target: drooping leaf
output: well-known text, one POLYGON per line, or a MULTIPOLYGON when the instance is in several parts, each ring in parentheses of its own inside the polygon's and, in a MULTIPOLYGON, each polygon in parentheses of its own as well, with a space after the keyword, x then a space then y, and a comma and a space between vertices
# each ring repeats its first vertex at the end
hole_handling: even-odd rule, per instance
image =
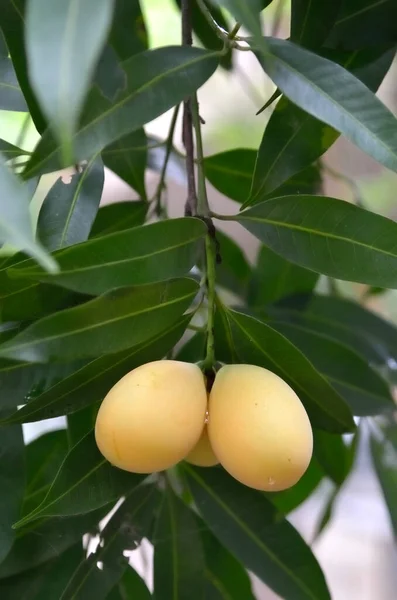
MULTIPOLYGON (((23 155, 27 155, 30 153, 2 139, 0 139, 0 152, 7 160, 23 155)), ((1 92, 0 94, 0 102, 1 100, 1 92)))
POLYGON ((112 386, 131 370, 150 361, 162 359, 175 344, 183 334, 190 319, 189 315, 179 319, 170 326, 145 342, 127 350, 95 359, 56 384, 5 419, 1 423, 16 423, 31 422, 73 413, 102 400, 112 386))
MULTIPOLYGON (((73 138, 74 160, 78 161, 86 159, 118 139, 134 131, 182 101, 204 83, 216 69, 218 62, 217 55, 208 51, 194 48, 176 46, 153 49, 136 55, 121 64, 127 76, 126 87, 113 103, 102 95, 95 85, 88 96, 78 132, 73 138)), ((61 165, 60 149, 49 131, 42 138, 24 172, 26 179, 36 174, 53 171, 61 165)))
POLYGON ((262 202, 230 218, 239 222, 275 252, 290 261, 319 273, 340 279, 365 283, 393 288, 397 288, 397 250, 394 243, 397 233, 397 224, 391 220, 353 205, 347 202, 322 196, 302 196, 296 195, 277 198, 262 202))
MULTIPOLYGON (((8 49, 0 28, 0 110, 27 111, 27 106, 18 82, 12 62, 11 58, 8 55, 8 49)), ((1 140, 0 149, 3 153, 4 151, 2 145, 7 143, 1 140)))
POLYGON ((37 98, 54 134, 58 138, 61 148, 63 166, 68 166, 73 159, 73 148, 72 141, 86 95, 90 86, 92 76, 110 27, 113 13, 114 0, 53 0, 50 6, 45 0, 29 0, 27 4, 26 17, 26 44, 30 82, 37 98))
POLYGON ((240 484, 220 468, 199 468, 183 464, 187 481, 195 502, 205 522, 222 544, 226 546, 244 565, 258 576, 277 593, 287 600, 297 600, 310 599, 317 600, 330 598, 324 576, 312 552, 300 536, 288 522, 280 518, 276 508, 259 492, 250 489, 240 484))
POLYGON ((69 183, 64 183, 60 177, 49 191, 41 207, 38 219, 37 233, 39 238, 46 248, 52 251, 85 241, 88 237, 97 213, 102 194, 104 179, 104 171, 102 162, 99 156, 95 156, 82 171, 74 174, 69 183))
POLYGON ((168 486, 164 494, 156 524, 154 536, 154 591, 156 600, 168 600, 172 598, 184 599, 190 598, 194 600, 203 598, 204 586, 204 554, 200 534, 194 514, 174 493, 168 486))
POLYGON ((95 220, 91 229, 90 237, 101 236, 138 226, 143 224, 146 216, 148 204, 144 202, 134 201, 124 201, 107 205, 100 208, 98 212, 95 220))
POLYGON ((0 347, 0 356, 11 359, 32 362, 43 362, 95 357, 120 351, 132 347, 146 341, 173 323, 189 306, 198 291, 198 284, 192 279, 183 278, 152 285, 118 289, 77 307, 65 310, 39 320, 0 347))
POLYGON ((395 536, 397 536, 397 504, 396 500, 397 488, 397 427, 393 422, 382 426, 376 425, 376 429, 371 432, 370 443, 373 464, 381 487, 395 536))
POLYGON ((161 495, 153 485, 144 485, 136 487, 123 503, 100 534, 101 542, 96 551, 90 555, 78 566, 62 592, 59 600, 84 600, 88 597, 94 597, 98 600, 105 600, 112 589, 119 581, 128 567, 128 560, 123 553, 127 550, 134 550, 139 544, 142 538, 149 530, 158 503, 161 495), (102 563, 102 568, 98 568, 97 562, 102 563))
POLYGON ((93 432, 89 432, 77 445, 72 448, 64 460, 46 496, 41 504, 29 514, 23 516, 15 525, 16 529, 24 526, 31 521, 44 517, 72 516, 91 512, 116 500, 124 494, 128 493, 143 480, 144 476, 126 472, 110 465, 98 450, 93 432))
POLYGON ((317 274, 288 261, 276 254, 266 246, 261 246, 251 278, 248 301, 249 305, 255 307, 264 307, 265 305, 277 302, 289 296, 301 294, 310 294, 313 290, 317 282, 318 278, 317 274))
POLYGON ((308 3, 307 0, 292 0, 291 5, 291 40, 296 43, 307 48, 311 48, 315 49, 323 45, 328 36, 330 31, 336 20, 341 4, 342 6, 343 0, 337 0, 325 3, 321 0, 312 0, 308 3))
POLYGON ((250 193, 252 177, 254 170, 257 154, 256 150, 246 149, 234 149, 210 156, 206 157, 204 161, 206 177, 215 188, 228 198, 243 203, 247 201, 250 193))
POLYGON ((131 598, 135 598, 141 600, 150 600, 152 596, 143 580, 133 568, 129 566, 124 573, 124 574, 118 585, 111 593, 108 597, 111 600, 125 600, 131 598))
POLYGON ((327 378, 330 383, 345 400, 355 415, 364 416, 374 415, 394 408, 394 403, 387 385, 383 378, 368 365, 368 361, 347 346, 325 335, 317 333, 298 325, 287 323, 271 322, 272 326, 283 334, 296 346, 300 349, 322 375, 327 378))
POLYGON ((28 254, 33 257, 46 269, 52 272, 56 271, 56 264, 52 258, 47 254, 40 244, 35 241, 34 237, 29 209, 30 196, 28 187, 20 181, 18 177, 12 173, 4 163, 3 159, 0 155, 0 243, 9 243, 18 249, 23 250, 28 254))
POLYGON ((219 254, 221 258, 221 262, 217 267, 217 283, 222 286, 240 296, 245 296, 247 289, 251 273, 251 269, 247 259, 243 251, 237 243, 230 237, 218 229, 215 236, 219 245, 219 254))
POLYGON ((19 517, 23 498, 25 481, 24 449, 24 445, 21 426, 17 425, 4 429, 0 437, 0 487, 1 491, 0 508, 0 563, 6 557, 10 550, 14 541, 15 533, 12 527, 13 522, 19 517))
POLYGON ((37 269, 33 261, 26 261, 10 269, 10 276, 20 276, 24 279, 31 278, 42 281, 48 281, 79 292, 94 295, 98 295, 123 286, 152 283, 184 275, 194 266, 207 229, 203 221, 196 218, 181 218, 163 221, 102 236, 54 253, 55 258, 62 271, 56 276, 47 277, 45 270, 37 269))
POLYGON ((111 170, 138 192, 141 199, 146 200, 145 180, 144 182, 147 159, 147 153, 148 141, 143 128, 139 128, 128 135, 119 139, 105 148, 102 155, 105 166, 111 170))
POLYGON ((283 378, 296 392, 305 406, 314 425, 327 431, 340 433, 354 428, 354 422, 349 409, 341 397, 321 374, 317 372, 311 362, 284 336, 261 321, 238 312, 227 309, 218 308, 218 316, 215 330, 220 333, 214 337, 218 343, 217 356, 220 361, 253 364, 267 368, 283 378))

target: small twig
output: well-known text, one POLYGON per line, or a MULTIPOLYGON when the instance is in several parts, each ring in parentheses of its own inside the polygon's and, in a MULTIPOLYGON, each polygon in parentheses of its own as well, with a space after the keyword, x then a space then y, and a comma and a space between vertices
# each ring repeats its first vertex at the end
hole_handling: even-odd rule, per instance
POLYGON ((322 160, 320 164, 320 169, 324 172, 328 173, 332 177, 337 180, 341 181, 347 185, 351 189, 354 201, 357 206, 364 208, 364 204, 362 198, 361 191, 359 187, 355 181, 346 175, 337 171, 328 165, 327 166, 322 160))
POLYGON ((165 186, 165 181, 167 168, 173 145, 173 141, 176 124, 179 111, 179 105, 177 105, 174 110, 171 121, 168 135, 165 144, 165 154, 164 161, 162 167, 159 181, 153 199, 155 203, 155 213, 159 218, 162 214, 163 210, 161 202, 162 197, 162 193, 165 186))
POLYGON ((219 25, 213 17, 204 0, 197 0, 197 4, 210 26, 218 37, 223 41, 224 45, 228 48, 233 48, 244 51, 251 51, 251 47, 240 46, 237 41, 242 41, 244 42, 250 38, 239 37, 236 35, 241 27, 241 23, 236 23, 230 32, 229 32, 219 25))

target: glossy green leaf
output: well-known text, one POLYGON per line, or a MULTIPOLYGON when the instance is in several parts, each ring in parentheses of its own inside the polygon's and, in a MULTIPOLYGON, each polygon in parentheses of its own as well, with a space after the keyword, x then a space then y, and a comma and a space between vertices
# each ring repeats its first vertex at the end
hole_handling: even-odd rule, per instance
POLYGON ((36 322, 0 347, 0 357, 31 362, 43 362, 95 357, 116 352, 133 347, 146 341, 170 325, 188 308, 198 291, 198 284, 192 279, 183 278, 157 284, 116 290, 77 307, 58 312, 36 322))
POLYGON ((275 252, 290 261, 319 273, 325 274, 335 278, 392 288, 397 288, 397 248, 395 244, 397 233, 397 224, 391 220, 353 205, 347 202, 322 196, 285 196, 263 202, 245 210, 231 219, 239 222, 275 252))
POLYGON ((106 147, 102 154, 103 160, 105 165, 138 192, 139 196, 144 200, 146 199, 145 180, 145 172, 147 160, 147 151, 148 141, 143 128, 140 128, 126 136, 122 137, 106 147))
POLYGON ((283 93, 302 109, 313 116, 330 125, 378 162, 392 170, 397 171, 397 121, 393 115, 371 91, 359 80, 342 67, 330 61, 301 48, 286 40, 267 38, 268 51, 262 55, 261 60, 264 69, 283 93))
POLYGON ((194 514, 175 494, 168 486, 164 493, 155 528, 154 537, 154 591, 156 600, 167 600, 171 598, 199 600, 203 598, 204 586, 204 572, 205 568, 204 555, 200 534, 194 514))
POLYGON ((53 254, 62 271, 57 275, 48 277, 45 271, 37 268, 33 261, 26 261, 10 269, 10 275, 55 283, 64 287, 87 294, 98 295, 123 286, 152 283, 184 275, 195 265, 207 229, 203 221, 196 218, 181 218, 167 220, 98 237, 66 249, 61 249, 53 254))
POLYGON ((287 323, 270 322, 272 326, 289 339, 294 345, 300 349, 316 368, 345 400, 354 414, 360 416, 366 416, 375 415, 388 410, 392 411, 395 405, 385 380, 369 366, 368 361, 347 346, 325 335, 317 333, 298 325, 287 323))
POLYGON ((94 428, 97 414, 100 406, 100 402, 86 406, 85 408, 67 416, 67 433, 70 447, 75 445, 89 432, 94 428))
POLYGON ((111 466, 98 450, 93 432, 89 432, 77 445, 72 448, 64 460, 46 496, 41 504, 29 514, 24 516, 14 525, 17 529, 32 521, 44 517, 69 516, 87 513, 102 507, 129 492, 143 480, 144 476, 126 472, 111 466))
POLYGON ((69 548, 82 541, 84 533, 96 533, 98 523, 111 510, 111 505, 91 513, 72 517, 52 518, 30 523, 28 527, 19 530, 14 544, 10 552, 0 566, 0 583, 6 578, 23 573, 47 562, 61 555, 69 548))
POLYGON ((131 370, 150 361, 162 359, 166 354, 177 342, 185 330, 191 316, 186 316, 179 319, 170 326, 145 342, 127 350, 95 359, 56 384, 5 419, 1 423, 14 423, 31 422, 73 413, 102 400, 113 385, 131 370))
POLYGON ((124 201, 107 205, 100 208, 98 212, 95 220, 91 229, 90 237, 101 236, 138 226, 143 224, 145 220, 148 205, 144 202, 134 201, 124 201))
POLYGON ((223 152, 205 158, 204 164, 206 177, 215 188, 228 198, 243 203, 247 201, 250 193, 252 177, 254 170, 257 154, 256 150, 246 149, 235 149, 223 152))
POLYGON ((373 464, 381 487, 395 536, 397 535, 397 467, 397 426, 393 423, 389 423, 380 427, 376 425, 371 433, 370 442, 371 451, 373 464))
MULTIPOLYGON (((214 72, 219 61, 216 54, 201 49, 176 46, 159 48, 141 53, 122 63, 127 79, 126 87, 113 103, 103 96, 97 88, 93 87, 88 97, 81 121, 79 130, 73 139, 74 161, 86 159, 118 139, 134 131, 182 101, 204 83, 214 72)), ((24 172, 24 176, 28 178, 35 174, 53 171, 61 165, 60 149, 48 131, 41 140, 24 172)))
MULTIPOLYGON (((28 152, 0 138, 0 152, 7 160, 23 155, 28 155, 28 152)), ((0 103, 1 101, 1 92, 0 94, 0 103)))
POLYGON ((322 183, 320 169, 320 165, 311 165, 294 175, 288 179, 278 187, 264 196, 263 200, 288 195, 298 194, 309 195, 314 195, 321 194, 322 188, 322 183))
POLYGON ((104 171, 102 161, 98 155, 88 162, 87 166, 80 172, 73 174, 69 183, 64 183, 62 177, 57 180, 48 193, 41 207, 38 219, 37 234, 42 243, 51 251, 85 241, 88 237, 97 213, 102 194, 104 179, 104 171))
POLYGON ((1 491, 0 508, 0 562, 7 556, 14 541, 15 533, 12 528, 12 525, 19 516, 21 508, 24 491, 25 480, 24 449, 22 430, 21 426, 12 426, 3 430, 0 439, 0 487, 1 491))
POLYGON ((323 2, 323 0, 292 0, 291 5, 291 40, 296 43, 307 48, 316 48, 322 46, 328 36, 330 31, 336 20, 341 4, 342 6, 343 0, 336 0, 332 2, 323 2))
POLYGON ((218 340, 217 356, 218 360, 259 365, 274 372, 291 385, 303 403, 314 425, 328 431, 340 433, 354 428, 354 422, 349 409, 341 397, 321 374, 317 372, 312 363, 284 336, 264 323, 254 318, 235 311, 218 308, 218 316, 216 328, 219 332, 219 337, 215 336, 216 343, 218 340))
POLYGON ((248 488, 240 484, 220 468, 199 468, 184 464, 183 466, 188 484, 196 504, 205 522, 222 544, 226 546, 239 560, 277 593, 287 600, 297 600, 310 599, 317 600, 330 598, 324 576, 312 552, 294 528, 278 514, 276 509, 261 493, 248 488))
POLYGON ((121 0, 116 0, 114 7, 113 21, 109 35, 109 42, 112 47, 121 61, 125 60, 138 53, 146 50, 148 45, 146 29, 140 3, 139 1, 121 0))
POLYGON ((251 278, 248 301, 249 305, 256 307, 264 307, 265 305, 277 302, 289 296, 301 294, 310 294, 313 290, 318 280, 318 275, 312 272, 286 260, 265 246, 261 246, 251 278))
POLYGON ((63 166, 68 166, 73 159, 72 141, 86 95, 90 86, 93 73, 111 24, 114 4, 113 0, 52 0, 50 7, 45 0, 28 0, 26 15, 26 45, 28 60, 30 82, 43 111, 47 117, 53 132, 61 143, 63 166))
POLYGON ((292 487, 279 492, 271 492, 265 493, 265 496, 276 506, 278 510, 284 514, 288 514, 297 508, 307 499, 308 499, 321 482, 324 476, 324 472, 320 466, 315 456, 312 456, 312 458, 308 468, 299 481, 292 487))
POLYGON ((190 362, 194 363, 204 359, 205 355, 206 339, 206 334, 204 330, 201 332, 195 333, 178 351, 175 358, 182 361, 186 362, 190 362))
POLYGON ((94 597, 98 600, 105 600, 112 589, 119 581, 128 567, 128 559, 122 553, 126 550, 133 550, 138 546, 142 538, 149 530, 160 496, 158 490, 152 485, 143 485, 136 488, 126 499, 106 526, 101 532, 101 542, 96 551, 90 555, 78 566, 62 592, 59 600, 85 600, 90 597, 94 597), (97 568, 98 561, 102 564, 102 569, 97 568))
POLYGON ((221 263, 217 265, 216 275, 218 284, 233 292, 239 296, 245 296, 251 274, 251 268, 243 251, 239 245, 230 237, 218 229, 215 236, 220 247, 218 251, 221 258, 221 263))
MULTIPOLYGON (((8 54, 8 50, 0 27, 0 110, 27 111, 27 106, 19 85, 11 59, 8 54)), ((4 151, 2 145, 7 143, 1 140, 0 149, 3 153, 4 151)))
POLYGON ((113 590, 109 596, 108 595, 109 600, 125 600, 135 598, 138 600, 150 600, 152 597, 145 583, 132 567, 127 567, 125 572, 117 587, 113 590))
POLYGON ((342 485, 350 469, 350 464, 348 448, 343 440, 342 436, 328 433, 320 430, 313 429, 314 439, 314 454, 326 475, 330 477, 336 485, 342 485))
POLYGON ((39 243, 34 240, 34 237, 29 210, 30 195, 28 187, 20 181, 18 177, 11 172, 0 157, 0 243, 8 243, 17 248, 23 250, 28 254, 33 257, 46 269, 54 273, 57 269, 55 261, 48 255, 39 243))

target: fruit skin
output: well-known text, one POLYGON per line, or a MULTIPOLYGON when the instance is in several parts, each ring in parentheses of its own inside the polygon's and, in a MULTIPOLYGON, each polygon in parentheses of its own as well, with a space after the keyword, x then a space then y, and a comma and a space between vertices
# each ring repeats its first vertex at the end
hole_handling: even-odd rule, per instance
POLYGON ((147 363, 137 368, 126 375, 109 391, 98 412, 95 429, 96 442, 101 453, 112 464, 127 471, 139 473, 150 473, 166 469, 174 465, 185 457, 197 443, 203 430, 207 405, 207 394, 204 377, 197 365, 178 361, 164 360, 147 363))
POLYGON ((209 418, 208 431, 210 440, 215 453, 223 467, 236 479, 247 486, 264 491, 279 491, 289 488, 297 482, 307 469, 312 455, 313 445, 313 436, 310 422, 304 407, 295 393, 286 382, 272 372, 257 366, 240 364, 224 366, 218 371, 209 398, 209 418))
POLYGON ((196 445, 186 457, 185 460, 190 463, 197 466, 206 467, 210 467, 215 465, 219 463, 219 462, 213 451, 208 435, 207 425, 203 430, 202 434, 196 445))

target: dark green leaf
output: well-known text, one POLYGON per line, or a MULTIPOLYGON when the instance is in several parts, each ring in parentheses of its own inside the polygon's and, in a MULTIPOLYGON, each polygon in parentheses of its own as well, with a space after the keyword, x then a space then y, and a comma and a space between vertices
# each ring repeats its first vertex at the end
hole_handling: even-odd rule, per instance
POLYGON ((314 454, 326 475, 332 479, 336 485, 341 485, 344 481, 350 469, 350 464, 348 448, 344 442, 342 436, 328 433, 317 429, 313 429, 314 441, 314 454))
POLYGON ((336 20, 341 5, 344 0, 335 0, 331 2, 323 2, 323 0, 292 0, 291 7, 291 40, 302 46, 314 49, 323 45, 328 36, 330 31, 336 20))
POLYGON ((128 567, 128 559, 122 553, 126 550, 134 550, 139 544, 142 538, 149 530, 160 496, 158 490, 152 485, 144 485, 136 487, 123 503, 101 533, 101 542, 96 551, 80 564, 64 589, 59 600, 85 600, 91 597, 101 600, 105 600, 112 589, 118 582, 128 567), (97 565, 100 560, 103 568, 99 569, 97 565))
POLYGON ((28 60, 30 82, 43 111, 61 145, 64 166, 68 166, 73 159, 72 140, 95 67, 101 52, 111 24, 114 4, 113 0, 52 0, 50 7, 46 0, 30 0, 27 5, 26 18, 26 45, 28 60))
POLYGON ((267 51, 262 54, 261 61, 264 69, 283 93, 301 108, 308 113, 333 127, 361 149, 383 165, 392 170, 397 171, 397 122, 394 116, 364 84, 342 67, 330 61, 312 53, 286 40, 268 38, 266 41, 267 51))
POLYGON ((320 567, 310 549, 292 526, 279 516, 276 509, 263 495, 240 484, 220 468, 206 468, 202 469, 183 464, 187 480, 195 502, 208 526, 219 540, 249 569, 259 577, 277 593, 287 600, 297 600, 310 599, 317 600, 330 598, 326 583, 320 567))
POLYGON ((246 149, 234 149, 213 155, 205 158, 204 164, 206 177, 215 188, 227 197, 242 203, 248 200, 250 193, 252 177, 254 170, 257 154, 256 150, 246 149))
MULTIPOLYGON (((28 155, 28 152, 0 138, 0 152, 7 160, 23 155, 28 155)), ((0 103, 1 101, 1 91, 0 93, 0 103)))
POLYGON ((325 335, 319 334, 296 324, 276 323, 271 322, 272 326, 285 336, 304 353, 317 369, 346 401, 355 415, 364 416, 374 415, 394 408, 394 403, 387 385, 383 378, 368 365, 368 361, 347 346, 325 335))
POLYGON ((397 434, 397 425, 390 423, 381 428, 377 427, 371 434, 370 443, 373 463, 383 494, 388 510, 395 537, 397 536, 397 434))
POLYGON ((48 278, 45 270, 37 268, 33 261, 26 261, 10 269, 9 275, 51 282, 82 293, 97 295, 107 292, 113 289, 130 285, 138 285, 162 281, 187 274, 195 264, 207 229, 203 221, 196 218, 180 218, 162 221, 143 226, 113 233, 55 252, 54 256, 61 269, 59 275, 48 278))
MULTIPOLYGON (((27 111, 27 106, 19 85, 11 59, 8 55, 8 50, 0 28, 0 110, 27 111)), ((0 150, 4 152, 2 145, 7 143, 1 140, 0 150)), ((1 16, 0 18, 0 25, 1 23, 1 16)))
POLYGON ((131 370, 150 361, 162 359, 183 334, 190 319, 189 315, 179 319, 166 329, 164 329, 146 342, 138 345, 131 349, 102 357, 92 361, 53 386, 7 418, 0 422, 7 423, 30 422, 73 413, 102 400, 113 385, 131 370))
POLYGON ((98 155, 88 162, 87 166, 80 172, 73 175, 69 183, 64 183, 61 176, 52 187, 45 198, 39 213, 37 231, 39 238, 46 248, 52 251, 84 241, 88 238, 91 228, 96 216, 101 198, 104 180, 104 171, 102 161, 98 155))
POLYGON ((111 593, 108 597, 109 600, 128 600, 132 599, 141 600, 150 600, 152 596, 141 577, 136 572, 133 568, 129 567, 128 566, 118 586, 111 593))
POLYGON ((203 599, 204 585, 204 554, 199 530, 195 517, 191 510, 167 487, 165 491, 156 524, 154 539, 154 587, 156 600, 168 600, 172 598, 180 600, 197 599, 203 599))
POLYGON ((30 524, 27 528, 19 531, 12 549, 0 566, 0 580, 4 579, 31 569, 59 556, 69 548, 82 540, 83 535, 88 532, 95 533, 99 521, 105 517, 112 507, 108 506, 92 513, 66 518, 57 518, 47 519, 30 524))
POLYGON ((89 432, 94 428, 97 415, 100 403, 99 402, 89 405, 75 413, 67 415, 67 431, 69 443, 71 447, 75 445, 89 432))
POLYGON ((79 515, 93 511, 117 499, 130 491, 141 482, 144 476, 126 472, 111 466, 101 454, 98 449, 95 441, 94 432, 90 433, 71 449, 62 464, 44 500, 34 511, 24 516, 16 523, 15 527, 19 528, 34 520, 44 517, 79 515))
POLYGON ((90 237, 106 235, 114 232, 132 228, 143 224, 145 220, 148 205, 144 202, 134 201, 124 201, 107 205, 100 208, 98 212, 90 233, 90 237))
MULTIPOLYGON (((79 130, 73 139, 74 161, 86 159, 118 139, 139 128, 182 101, 204 83, 216 69, 219 59, 214 53, 196 48, 175 46, 159 48, 141 53, 122 63, 127 79, 126 87, 113 103, 103 97, 98 88, 93 87, 87 99, 79 130)), ((25 177, 29 178, 35 174, 49 172, 57 169, 61 164, 60 149, 48 131, 40 141, 24 173, 25 177)))
POLYGON ((139 1, 123 0, 116 0, 114 8, 113 21, 109 36, 109 42, 120 60, 123 61, 140 52, 146 50, 148 45, 146 29, 139 1))
POLYGON ((19 249, 23 250, 34 258, 46 269, 53 272, 56 270, 56 264, 52 258, 48 255, 39 243, 35 242, 34 237, 29 210, 29 203, 31 199, 27 185, 22 183, 17 176, 12 173, 4 163, 0 155, 0 243, 9 243, 19 249))
POLYGON ((12 528, 13 522, 19 517, 24 491, 25 479, 24 446, 21 426, 12 426, 3 430, 0 437, 0 487, 1 491, 0 504, 0 563, 9 552, 14 540, 15 534, 12 528))
POLYGON ((298 482, 290 488, 279 492, 267 493, 265 495, 277 508, 282 514, 287 514, 294 510, 304 502, 314 491, 322 480, 324 475, 324 473, 319 464, 315 456, 313 456, 307 470, 298 482))
POLYGON ((261 246, 257 259, 250 283, 249 298, 248 302, 250 306, 259 307, 263 307, 268 304, 274 303, 286 297, 298 294, 310 294, 313 290, 317 282, 318 278, 317 274, 294 264, 281 257, 265 246, 261 246))
POLYGON ((181 347, 176 356, 176 359, 186 362, 190 362, 194 363, 204 359, 205 355, 206 337, 205 331, 194 334, 182 347, 181 347))
POLYGON ((143 128, 140 128, 130 134, 119 139, 115 142, 106 147, 102 154, 103 160, 105 165, 138 192, 142 199, 146 201, 146 196, 145 183, 144 179, 147 160, 147 153, 148 141, 143 128))
POLYGON ((219 245, 219 253, 221 257, 221 262, 217 267, 217 283, 222 286, 240 296, 245 296, 251 273, 251 269, 247 259, 243 251, 235 241, 218 229, 215 236, 219 245))
POLYGON ((310 361, 286 338, 278 332, 259 320, 235 311, 219 309, 217 329, 224 328, 224 333, 220 332, 218 342, 227 337, 227 347, 223 344, 218 348, 217 355, 218 359, 227 362, 238 362, 258 365, 271 370, 284 379, 296 392, 305 406, 314 425, 326 430, 340 433, 354 428, 354 422, 348 407, 342 399, 321 374, 317 372, 310 361))
POLYGON ((322 187, 322 183, 320 169, 318 165, 312 165, 289 178, 277 188, 268 193, 263 199, 273 198, 288 195, 297 194, 312 195, 321 194, 322 187))
POLYGON ((391 220, 353 205, 347 202, 322 196, 303 196, 295 195, 272 199, 253 206, 230 218, 239 222, 275 252, 290 261, 314 271, 340 279, 393 288, 397 288, 397 248, 395 242, 397 235, 397 224, 391 220))
POLYGON ((36 322, 0 347, 0 356, 17 360, 32 362, 43 362, 95 357, 120 351, 143 343, 170 325, 188 308, 199 289, 198 285, 194 280, 185 278, 147 286, 138 286, 131 288, 124 288, 111 292, 75 308, 64 310, 36 322))

